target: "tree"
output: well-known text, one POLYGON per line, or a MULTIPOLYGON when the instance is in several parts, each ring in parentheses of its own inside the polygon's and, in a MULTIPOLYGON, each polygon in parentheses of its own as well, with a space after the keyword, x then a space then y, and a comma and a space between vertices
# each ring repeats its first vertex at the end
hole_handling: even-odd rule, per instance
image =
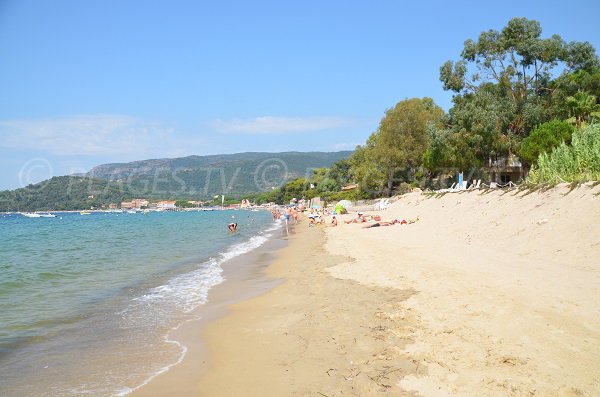
MULTIPOLYGON (((485 159, 494 153, 508 152, 511 148, 511 138, 510 125, 516 111, 514 104, 496 84, 485 83, 478 91, 454 98, 455 105, 449 112, 452 132, 461 134, 468 141, 470 149, 481 159, 485 159)), ((462 155, 467 156, 468 154, 463 152, 462 155)))
POLYGON ((538 119, 544 115, 538 114, 544 110, 543 98, 551 94, 554 87, 550 84, 553 75, 559 73, 566 74, 582 70, 595 70, 600 64, 594 48, 589 42, 575 42, 567 43, 558 35, 553 35, 549 38, 541 38, 542 29, 539 22, 525 18, 512 18, 501 31, 491 30, 481 33, 477 41, 469 39, 465 41, 460 60, 456 62, 448 61, 440 67, 440 76, 444 89, 454 91, 458 97, 476 93, 488 84, 496 85, 513 105, 514 113, 507 128, 514 134, 524 136, 536 125, 527 122, 527 118, 538 119))
POLYGON ((194 208, 197 206, 194 204, 189 202, 189 200, 176 200, 175 205, 178 208, 194 208))
POLYGON ((478 91, 478 81, 487 82, 494 82, 504 88, 515 103, 523 102, 530 94, 540 95, 551 79, 552 73, 560 69, 565 73, 583 69, 589 70, 599 66, 599 60, 592 45, 587 42, 577 42, 565 43, 558 34, 546 39, 541 38, 542 29, 539 22, 525 18, 512 18, 502 31, 491 30, 481 33, 477 42, 470 39, 465 41, 460 62, 447 61, 440 69, 440 77, 445 89, 457 92, 466 91, 478 91), (468 62, 474 63, 478 71, 468 76, 468 62))
POLYGON ((329 177, 335 180, 337 184, 341 187, 350 183, 352 179, 351 169, 351 165, 349 159, 343 159, 334 163, 331 167, 329 171, 329 177))
POLYGON ((558 35, 542 38, 542 30, 539 22, 522 18, 512 18, 501 31, 491 30, 482 32, 476 40, 466 39, 459 61, 446 61, 440 68, 440 76, 444 89, 456 92, 453 98, 454 106, 449 112, 450 118, 448 131, 437 130, 424 158, 428 168, 450 167, 460 169, 469 165, 481 164, 491 158, 518 152, 523 141, 536 126, 556 118, 566 118, 569 114, 566 98, 584 86, 596 90, 600 85, 599 60, 592 45, 587 42, 575 42, 567 43, 558 35), (473 152, 477 161, 473 161, 473 152))
POLYGON ((600 69, 597 68, 593 70, 581 70, 571 73, 563 75, 551 82, 550 86, 552 90, 552 94, 547 104, 547 111, 550 118, 561 119, 565 119, 569 118, 569 107, 567 103, 567 98, 576 94, 577 92, 582 91, 595 96, 596 98, 600 98, 600 69))
POLYGON ((277 202, 282 203, 288 203, 294 198, 306 198, 310 199, 314 197, 316 192, 310 189, 310 183, 304 178, 297 178, 287 182, 281 187, 280 192, 277 202))
POLYGON ((442 171, 461 171, 480 166, 481 162, 478 158, 474 149, 479 143, 473 140, 478 137, 463 131, 455 131, 445 128, 438 128, 432 127, 429 131, 429 144, 423 156, 423 164, 425 168, 435 173, 442 171))
POLYGON ((377 161, 375 155, 376 133, 371 133, 364 146, 358 145, 353 154, 348 160, 350 164, 350 172, 354 180, 359 186, 360 190, 370 196, 376 196, 381 192, 386 181, 386 177, 385 172, 377 161))
POLYGON ((556 120, 541 124, 533 130, 529 136, 522 143, 519 153, 520 156, 531 164, 535 164, 540 154, 545 153, 549 153, 563 142, 570 144, 572 135, 575 128, 570 124, 564 121, 556 120))
POLYGON ((395 107, 387 110, 385 116, 381 121, 375 137, 375 142, 373 151, 374 159, 384 173, 387 191, 391 195, 396 172, 403 169, 414 169, 421 165, 423 155, 427 146, 427 129, 430 124, 436 124, 441 126, 445 115, 443 110, 433 102, 431 98, 414 98, 399 102, 395 107))
POLYGON ((579 90, 575 95, 566 98, 566 104, 569 110, 570 117, 568 121, 580 127, 584 122, 589 122, 592 118, 596 118, 600 117, 600 104, 597 104, 595 96, 579 90))

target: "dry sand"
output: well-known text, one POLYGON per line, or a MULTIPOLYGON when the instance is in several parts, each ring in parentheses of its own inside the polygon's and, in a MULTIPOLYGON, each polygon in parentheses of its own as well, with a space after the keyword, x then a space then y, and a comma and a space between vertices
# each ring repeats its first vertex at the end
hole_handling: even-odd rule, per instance
MULTIPOLYGON (((212 322, 202 334, 209 347, 209 370, 192 379, 194 395, 209 396, 592 396, 600 395, 600 222, 600 187, 585 186, 574 190, 562 186, 545 192, 478 191, 429 196, 414 192, 404 196, 380 214, 384 220, 420 218, 415 224, 364 229, 358 224, 309 229, 306 222, 296 226, 297 233, 268 271, 268 275, 285 281, 266 294, 232 305, 229 314, 212 322)), ((165 385, 189 382, 171 371, 162 377, 165 385)), ((153 382, 141 390, 153 391, 153 382)))

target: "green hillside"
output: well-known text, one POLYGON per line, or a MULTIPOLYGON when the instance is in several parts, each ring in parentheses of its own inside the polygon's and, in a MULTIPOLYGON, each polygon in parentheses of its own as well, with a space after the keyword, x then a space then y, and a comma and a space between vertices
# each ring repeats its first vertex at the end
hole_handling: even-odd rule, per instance
POLYGON ((224 155, 198 156, 170 159, 156 159, 117 164, 108 164, 95 167, 86 176, 124 183, 147 198, 170 197, 210 198, 217 194, 236 196, 264 191, 280 186, 288 180, 309 175, 312 169, 331 166, 334 162, 349 157, 352 152, 343 151, 341 152, 311 152, 257 153, 253 152, 224 155))
POLYGON ((33 211, 56 210, 77 210, 95 208, 99 208, 110 203, 116 203, 133 198, 135 194, 126 185, 115 182, 99 179, 95 179, 77 176, 59 176, 27 187, 9 191, 0 191, 0 211, 33 211))
POLYGON ((245 153, 226 155, 202 156, 191 156, 182 158, 146 160, 119 164, 106 164, 95 167, 87 175, 54 177, 48 180, 16 190, 0 192, 0 211, 80 210, 105 206, 134 198, 144 198, 152 200, 165 199, 211 199, 218 194, 234 197, 265 191, 281 186, 288 180, 309 175, 312 169, 331 166, 334 162, 348 157, 352 152, 345 151, 329 153, 319 152, 302 153, 298 152, 276 153, 245 153))

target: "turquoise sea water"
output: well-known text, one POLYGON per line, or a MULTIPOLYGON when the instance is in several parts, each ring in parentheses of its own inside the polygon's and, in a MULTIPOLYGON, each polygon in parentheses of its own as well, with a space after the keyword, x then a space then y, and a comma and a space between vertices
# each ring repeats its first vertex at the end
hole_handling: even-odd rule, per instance
POLYGON ((223 281, 221 263, 259 247, 272 235, 276 226, 269 212, 234 211, 172 212, 143 214, 103 213, 82 216, 78 213, 58 214, 57 218, 27 218, 17 214, 0 215, 0 396, 99 396, 124 395, 181 360, 185 354, 185 346, 168 339, 169 331, 195 316, 190 311, 206 302, 207 293, 211 287, 223 281), (233 216, 239 224, 238 232, 232 235, 226 228, 233 216))

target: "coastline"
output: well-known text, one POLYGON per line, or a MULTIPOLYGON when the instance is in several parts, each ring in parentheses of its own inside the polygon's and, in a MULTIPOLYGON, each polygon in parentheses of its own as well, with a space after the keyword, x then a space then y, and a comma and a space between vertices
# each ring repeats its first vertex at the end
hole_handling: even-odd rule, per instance
MULTIPOLYGON (((192 381, 196 394, 204 396, 238 395, 251 396, 310 395, 321 396, 364 395, 443 396, 592 396, 600 393, 600 382, 594 369, 600 366, 600 253, 600 186, 586 185, 573 190, 563 185, 547 191, 476 191, 433 196, 416 193, 405 195, 380 214, 383 219, 420 219, 414 224, 364 229, 358 224, 309 229, 305 220, 295 228, 299 231, 265 271, 270 280, 284 280, 266 293, 230 305, 225 315, 211 320, 201 332, 195 332, 196 344, 203 343, 209 360, 191 367, 189 380, 176 377, 176 369, 163 376, 165 388, 173 395, 187 395, 176 391, 179 384, 192 381)), ((152 382, 140 391, 160 390, 152 382)))
MULTIPOLYGON (((259 247, 241 256, 236 257, 222 264, 225 281, 210 288, 207 302, 190 313, 196 318, 185 322, 168 334, 168 340, 186 347, 186 351, 179 363, 171 365, 166 371, 154 375, 143 384, 130 391, 125 395, 137 397, 171 395, 176 396, 185 396, 198 393, 197 381, 198 375, 204 372, 209 368, 210 362, 209 350, 201 335, 208 324, 228 314, 229 306, 235 303, 263 293, 276 285, 281 281, 267 278, 264 274, 265 270, 275 259, 279 251, 288 245, 287 237, 280 235, 274 235, 265 243, 259 247)), ((278 228, 272 233, 276 234, 283 229, 278 228)))

